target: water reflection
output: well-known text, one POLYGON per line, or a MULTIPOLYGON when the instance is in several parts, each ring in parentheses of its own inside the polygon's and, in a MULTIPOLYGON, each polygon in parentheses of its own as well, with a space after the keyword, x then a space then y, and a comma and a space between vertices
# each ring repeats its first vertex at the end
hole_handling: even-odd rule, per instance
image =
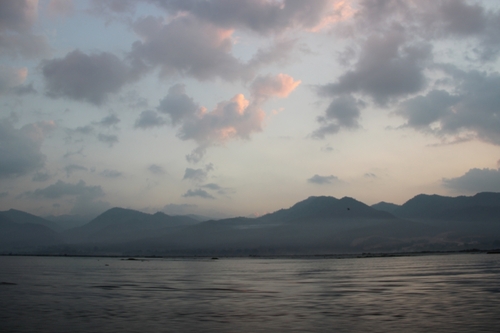
POLYGON ((223 259, 123 261, 118 259, 72 258, 0 257, 0 281, 16 284, 0 284, 0 331, 5 332, 203 332, 360 332, 496 332, 500 326, 500 257, 495 255, 465 254, 459 255, 389 258, 308 260, 302 259, 223 259))

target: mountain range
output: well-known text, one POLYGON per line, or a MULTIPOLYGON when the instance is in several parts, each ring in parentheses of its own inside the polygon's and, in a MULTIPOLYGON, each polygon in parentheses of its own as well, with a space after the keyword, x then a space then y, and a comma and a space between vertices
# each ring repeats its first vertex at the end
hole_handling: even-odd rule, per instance
POLYGON ((327 254, 338 253, 464 250, 475 248, 491 249, 500 247, 500 193, 483 192, 470 197, 466 196, 452 197, 420 194, 400 205, 383 202, 370 206, 349 197, 338 199, 326 196, 310 197, 288 208, 255 218, 241 217, 205 221, 194 216, 171 216, 160 212, 149 214, 129 209, 113 208, 103 213, 85 224, 74 227, 74 220, 65 225, 63 219, 48 220, 22 211, 12 210, 0 212, 0 253, 108 255, 273 255, 300 254, 327 254))

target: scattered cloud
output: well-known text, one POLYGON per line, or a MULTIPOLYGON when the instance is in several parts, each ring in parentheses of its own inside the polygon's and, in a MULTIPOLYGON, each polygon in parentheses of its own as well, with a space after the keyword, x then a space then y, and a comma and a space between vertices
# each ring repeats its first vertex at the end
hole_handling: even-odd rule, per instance
POLYGON ((53 122, 40 122, 23 126, 21 129, 16 129, 10 121, 0 119, 0 178, 15 177, 22 176, 37 170, 44 166, 46 157, 41 151, 41 146, 46 135, 56 127, 53 122))
POLYGON ((331 184, 336 183, 340 181, 339 178, 333 175, 326 176, 322 176, 315 174, 317 175, 315 175, 307 180, 309 183, 321 185, 327 184, 331 184))
POLYGON ((87 171, 89 170, 85 167, 80 165, 73 164, 69 164, 71 165, 67 165, 64 169, 67 177, 71 176, 74 172, 81 171, 87 171))
POLYGON ((31 198, 60 199, 69 197, 74 199, 74 204, 71 213, 85 215, 94 214, 98 214, 109 208, 109 203, 99 200, 98 199, 106 195, 100 186, 87 186, 85 182, 82 180, 75 184, 69 183, 59 180, 57 182, 45 188, 39 189, 32 192, 26 192, 25 195, 31 198))
POLYGON ((25 80, 28 74, 28 69, 24 67, 25 68, 13 68, 5 66, 0 65, 0 94, 3 94, 11 92, 16 92, 16 88, 18 92, 25 80))
POLYGON ((215 197, 210 194, 206 191, 202 189, 197 189, 193 190, 189 189, 183 196, 184 197, 199 197, 205 199, 215 199, 215 197))
POLYGON ((463 192, 473 193, 482 192, 500 192, 500 169, 489 169, 487 168, 483 169, 473 168, 460 177, 452 178, 443 178, 442 183, 444 187, 463 192))
POLYGON ((160 127, 164 126, 166 124, 166 120, 159 115, 158 112, 151 110, 147 110, 142 112, 141 113, 139 117, 135 122, 134 127, 134 128, 149 129, 149 128, 160 127))
POLYGON ((116 143, 120 142, 119 141, 118 137, 115 135, 110 135, 99 133, 97 137, 98 139, 98 141, 106 143, 111 147, 112 146, 116 143))
POLYGON ((213 170, 213 165, 210 163, 205 166, 205 168, 201 169, 202 168, 196 169, 190 168, 186 168, 183 180, 191 180, 195 182, 201 182, 205 181, 207 177, 209 172, 213 170))
POLYGON ((229 140, 238 139, 250 140, 251 134, 262 131, 262 126, 266 113, 260 108, 264 102, 273 97, 287 97, 300 83, 284 73, 273 76, 259 77, 251 84, 252 100, 247 100, 243 94, 237 94, 231 100, 218 103, 214 109, 209 112, 204 108, 197 105, 186 93, 184 85, 176 85, 171 87, 166 97, 162 99, 158 108, 162 112, 169 114, 173 125, 179 124, 178 137, 183 140, 192 140, 198 143, 198 147, 186 157, 188 161, 195 163, 201 160, 208 147, 223 144, 229 140))
POLYGON ((121 60, 113 54, 106 52, 97 53, 88 55, 77 49, 69 53, 63 58, 59 58, 48 60, 42 62, 42 71, 46 84, 47 95, 53 98, 66 98, 90 103, 96 105, 102 105, 107 99, 109 94, 116 93, 132 78, 130 68, 121 60))
POLYGON ((116 125, 121 121, 118 117, 118 116, 114 114, 111 114, 103 118, 98 122, 95 122, 95 125, 108 128, 116 125))
POLYGON ((157 175, 162 175, 166 173, 166 172, 162 166, 154 164, 153 164, 149 166, 148 169, 152 174, 157 175))
POLYGON ((122 172, 115 170, 106 169, 100 173, 100 175, 106 178, 118 178, 122 176, 122 172))
POLYGON ((51 176, 49 173, 45 172, 38 172, 34 174, 32 178, 32 181, 41 182, 43 182, 48 180, 52 177, 51 176))

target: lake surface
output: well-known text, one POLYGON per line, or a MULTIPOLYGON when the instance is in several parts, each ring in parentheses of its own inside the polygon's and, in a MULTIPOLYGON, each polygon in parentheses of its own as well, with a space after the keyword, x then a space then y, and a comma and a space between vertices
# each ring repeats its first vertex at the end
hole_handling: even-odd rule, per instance
POLYGON ((11 257, 0 257, 0 332, 498 332, 500 328, 500 255, 474 254, 458 254, 410 257, 343 259, 167 259, 153 259, 145 261, 127 261, 116 258, 11 257))

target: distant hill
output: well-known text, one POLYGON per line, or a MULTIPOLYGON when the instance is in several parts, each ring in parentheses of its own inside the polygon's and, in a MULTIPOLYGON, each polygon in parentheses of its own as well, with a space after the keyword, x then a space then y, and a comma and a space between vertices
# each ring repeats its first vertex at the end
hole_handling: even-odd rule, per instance
POLYGON ((393 212, 398 217, 424 220, 425 219, 443 220, 458 219, 468 219, 491 220, 496 219, 500 221, 500 215, 497 214, 499 210, 494 208, 500 208, 500 193, 482 192, 470 197, 466 196, 450 197, 435 195, 430 195, 420 194, 409 200, 393 212), (489 206, 489 210, 484 208, 489 206))
POLYGON ((112 208, 81 226, 58 233, 41 224, 51 222, 26 213, 12 210, 0 213, 0 251, 39 251, 45 253, 101 254, 146 255, 192 255, 317 254, 406 251, 459 250, 474 248, 500 248, 500 193, 479 193, 474 196, 447 197, 436 195, 418 195, 400 206, 382 202, 371 207, 352 198, 346 197, 339 199, 327 196, 312 196, 291 206, 257 218, 243 217, 204 221, 188 216, 172 216, 162 213, 149 214, 129 209, 112 208))
POLYGON ((23 252, 36 250, 41 247, 59 245, 63 243, 61 236, 56 232, 49 228, 40 224, 30 223, 21 223, 13 222, 10 218, 0 213, 0 251, 10 251, 14 250, 18 252, 23 252))
POLYGON ((389 203, 383 201, 381 202, 380 202, 371 206, 373 208, 378 210, 387 212, 393 214, 394 214, 396 210, 400 207, 400 205, 389 203))
POLYGON ((312 196, 307 199, 297 203, 288 209, 283 209, 263 216, 257 219, 262 221, 296 222, 319 221, 342 219, 394 219, 393 215, 389 213, 377 210, 368 206, 367 205, 352 198, 346 197, 339 199, 327 196, 322 196, 316 197, 312 196))
POLYGON ((187 216, 170 216, 160 212, 153 214, 149 214, 129 209, 117 208, 111 208, 83 226, 68 230, 63 233, 67 242, 72 243, 86 243, 121 242, 135 240, 148 237, 157 236, 163 233, 171 232, 172 228, 196 224, 200 222, 187 216))
POLYGON ((64 229, 56 223, 28 213, 13 209, 11 209, 7 211, 0 211, 0 216, 3 216, 7 218, 12 222, 23 224, 29 223, 32 224, 37 224, 45 226, 55 231, 59 232, 64 229))
POLYGON ((59 215, 57 216, 51 215, 42 217, 46 220, 54 222, 58 225, 64 230, 73 229, 71 228, 79 227, 89 222, 97 216, 93 215, 86 216, 80 215, 59 215))

